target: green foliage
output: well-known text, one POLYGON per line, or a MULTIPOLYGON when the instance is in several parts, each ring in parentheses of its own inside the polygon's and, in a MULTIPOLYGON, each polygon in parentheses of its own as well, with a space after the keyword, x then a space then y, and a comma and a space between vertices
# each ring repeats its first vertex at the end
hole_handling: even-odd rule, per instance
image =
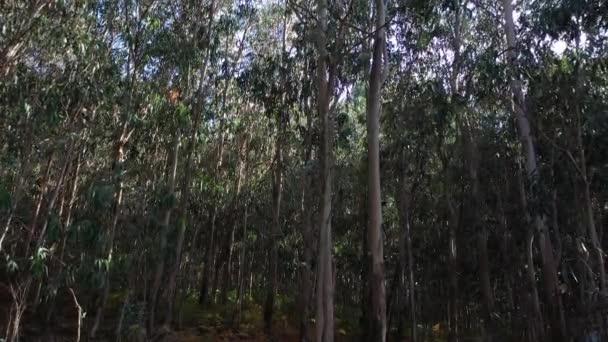
POLYGON ((100 184, 94 184, 89 190, 89 198, 93 207, 97 210, 107 210, 112 207, 113 193, 113 187, 108 184, 98 183, 100 184))
POLYGON ((6 187, 6 185, 0 182, 0 210, 5 210, 10 208, 11 206, 11 197, 10 193, 6 187))
POLYGON ((6 266, 5 266, 10 275, 10 273, 15 273, 19 271, 19 266, 17 262, 13 259, 10 258, 10 255, 5 255, 6 266))
POLYGON ((177 199, 174 193, 169 192, 167 191, 163 191, 159 200, 159 204, 160 208, 165 209, 174 208, 177 204, 177 199))
POLYGON ((35 250, 30 260, 30 269, 34 277, 39 279, 43 277, 48 275, 48 267, 46 264, 47 258, 52 251, 44 247, 41 247, 35 250))
MULTIPOLYGON (((262 328, 262 306, 271 268, 276 267, 279 277, 274 320, 298 326, 302 309, 298 301, 304 265, 311 264, 315 270, 322 180, 320 172, 321 130, 318 109, 316 3, 303 1, 93 1, 8 1, 0 3, 0 233, 4 233, 9 211, 13 215, 0 252, 5 258, 0 270, 16 287, 32 276, 43 298, 59 297, 66 287, 74 290, 85 309, 97 311, 106 284, 110 286, 108 305, 113 315, 131 290, 122 333, 146 326, 155 269, 163 262, 159 311, 167 305, 164 287, 176 273, 176 309, 181 308, 185 324, 226 325, 234 313, 239 271, 245 288, 243 329, 262 328), (228 270, 227 303, 200 307, 195 296, 208 272, 215 301, 224 293, 224 271, 228 270), (181 137, 174 191, 167 189, 175 136, 181 137), (282 189, 277 235, 270 234, 278 188, 282 189), (278 247, 278 265, 270 265, 270 245, 278 247), (169 232, 164 236, 159 221, 169 212, 169 232), (310 242, 302 232, 307 218, 311 220, 310 242), (304 261, 305 248, 313 248, 312 260, 304 261), (283 155, 278 164, 276 143, 283 155), (281 184, 275 184, 279 164, 281 184), (46 222, 45 237, 38 236, 46 222)), ((543 213, 559 265, 567 323, 574 322, 599 294, 600 259, 590 254, 605 248, 601 233, 608 192, 608 10, 598 1, 557 0, 517 2, 515 61, 508 61, 501 4, 489 1, 414 0, 401 3, 387 2, 386 78, 382 86, 380 154, 384 267, 393 334, 407 307, 402 264, 404 215, 410 222, 419 335, 421 340, 446 339, 445 317, 451 293, 448 272, 457 270, 459 308, 471 323, 484 319, 477 243, 480 227, 486 229, 492 294, 495 298, 498 335, 527 330, 530 312, 518 300, 527 298, 533 285, 542 296, 544 281, 530 282, 525 273, 528 250, 541 275, 540 230, 530 245, 525 236, 533 214, 543 213), (520 82, 538 167, 533 177, 526 177, 518 128, 514 120, 512 76, 520 82), (449 234, 456 234, 457 268, 449 267, 449 234), (591 246, 590 216, 600 231, 599 246, 591 246), (510 307, 512 297, 520 306, 510 307)), ((367 1, 328 1, 327 62, 332 76, 330 110, 334 125, 332 209, 331 215, 335 282, 336 326, 339 336, 361 333, 369 268, 366 247, 368 181, 366 115, 375 18, 367 1)), ((550 302, 541 296, 541 310, 550 312, 550 302)), ((28 309, 47 307, 28 298, 28 309)))

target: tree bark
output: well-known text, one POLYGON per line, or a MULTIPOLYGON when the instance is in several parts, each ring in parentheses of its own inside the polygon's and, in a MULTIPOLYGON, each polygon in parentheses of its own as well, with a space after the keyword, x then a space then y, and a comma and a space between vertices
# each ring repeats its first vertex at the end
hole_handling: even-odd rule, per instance
POLYGON ((71 163, 72 159, 73 148, 75 143, 72 139, 68 144, 65 154, 64 161, 59 171, 59 177, 56 184, 55 188, 49 201, 45 220, 40 231, 36 245, 36 249, 40 248, 43 244, 45 240, 46 231, 48 227, 49 222, 54 210, 61 191, 65 176, 71 163))
MULTIPOLYGON (((283 92, 281 98, 280 107, 277 118, 277 130, 274 161, 273 184, 273 191, 272 196, 273 202, 271 230, 269 236, 269 249, 270 253, 269 266, 270 277, 264 312, 265 331, 267 335, 270 335, 272 328, 272 319, 274 308, 274 302, 277 289, 278 275, 278 254, 277 243, 280 237, 280 215, 283 187, 283 148, 285 132, 288 117, 286 112, 285 93, 283 92)), ((287 9, 287 1, 285 1, 285 13, 283 17, 282 44, 280 69, 281 86, 285 90, 286 68, 284 58, 286 51, 287 9)))
POLYGON ((243 225, 241 248, 239 259, 239 267, 237 281, 238 282, 237 299, 236 311, 235 326, 238 330, 242 317, 242 313, 244 298, 244 278, 246 265, 247 243, 248 206, 246 203, 244 212, 243 225))
POLYGON ((234 326, 237 330, 239 328, 242 318, 242 313, 244 298, 244 280, 246 264, 247 246, 247 236, 248 214, 248 204, 246 200, 245 204, 243 221, 242 226, 242 233, 241 248, 239 258, 239 264, 237 280, 237 302, 235 310, 234 319, 233 317, 234 326))
MULTIPOLYGON (((399 301, 403 303, 399 309, 399 315, 404 316, 407 308, 406 305, 409 301, 409 311, 411 329, 410 338, 412 342, 417 342, 416 327, 416 308, 415 293, 414 264, 412 246, 412 241, 410 220, 412 191, 407 187, 407 174, 405 150, 400 153, 400 165, 398 193, 396 197, 399 201, 399 218, 401 229, 399 248, 399 262, 400 266, 399 275, 400 298, 399 301), (409 300, 405 298, 405 294, 409 294, 409 300)), ((402 323, 398 323, 398 338, 402 338, 402 323)))
MULTIPOLYGON (((593 211, 593 206, 591 192, 591 175, 587 168, 587 160, 583 138, 583 134, 581 106, 579 102, 584 95, 581 90, 583 83, 581 61, 576 61, 576 83, 574 89, 575 100, 574 109, 576 128, 576 140, 578 159, 578 163, 577 170, 582 179, 584 187, 583 192, 585 204, 585 213, 589 235, 593 249, 593 254, 596 260, 599 277, 599 286, 601 294, 605 296, 608 294, 604 256, 601 244, 601 239, 598 234, 593 211)), ((577 47, 579 44, 580 36, 577 39, 577 47)), ((574 162, 574 157, 569 154, 574 162)))
POLYGON ((317 0, 317 35, 316 39, 317 61, 317 81, 317 111, 320 118, 322 130, 321 141, 320 166, 321 192, 319 208, 319 239, 317 264, 316 311, 315 335, 317 342, 334 342, 334 287, 332 263, 332 248, 331 221, 333 185, 333 121, 329 109, 330 99, 333 93, 333 78, 331 70, 328 77, 328 58, 326 34, 327 30, 327 0, 317 0))
POLYGON ((459 333, 460 316, 459 293, 458 270, 459 266, 458 259, 458 252, 457 233, 459 222, 459 217, 450 194, 446 194, 447 199, 446 200, 449 213, 448 230, 449 228, 448 253, 449 298, 448 309, 448 342, 457 342, 460 336, 459 333))
POLYGON ((3 249, 3 244, 10 230, 11 225, 15 212, 24 192, 24 184, 32 168, 32 163, 31 152, 32 152, 33 120, 29 112, 24 119, 24 133, 25 140, 24 147, 22 151, 22 162, 17 184, 13 193, 13 198, 7 217, 3 232, 0 238, 0 253, 3 249))
POLYGON ((307 168, 308 164, 312 161, 312 114, 310 110, 306 110, 307 116, 307 130, 305 138, 304 166, 305 168, 302 183, 302 204, 301 208, 302 222, 303 253, 300 274, 300 296, 299 301, 300 323, 300 341, 305 342, 310 341, 308 329, 308 324, 310 312, 310 302, 312 291, 312 272, 313 242, 312 225, 313 209, 312 200, 313 176, 307 168))
MULTIPOLYGON (((238 144, 237 153, 238 156, 236 181, 235 182, 235 193, 232 206, 234 214, 238 212, 240 208, 242 184, 246 181, 246 173, 247 167, 245 158, 247 158, 248 152, 248 143, 246 133, 242 143, 238 144)), ((223 289, 220 298, 220 303, 224 305, 227 301, 227 294, 231 287, 230 280, 233 254, 234 250, 234 243, 236 231, 240 222, 239 217, 235 215, 233 224, 228 236, 227 247, 227 259, 222 278, 222 285, 223 289)))
POLYGON ((269 250, 270 255, 268 268, 269 276, 269 281, 264 310, 264 325, 265 333, 269 335, 272 329, 272 319, 274 308, 274 302, 277 289, 277 278, 278 256, 277 241, 280 237, 280 212, 282 195, 283 181, 282 170, 283 158, 282 145, 283 141, 282 137, 284 128, 284 114, 282 109, 277 121, 279 126, 275 148, 273 178, 273 191, 272 196, 273 202, 271 230, 268 238, 269 250))
MULTIPOLYGON (((530 316, 528 320, 528 331, 531 341, 539 340, 540 341, 544 340, 543 318, 540 306, 540 302, 536 280, 536 272, 534 262, 534 253, 533 249, 534 233, 534 229, 532 225, 528 225, 526 229, 525 247, 525 253, 526 257, 525 266, 528 285, 528 300, 530 316)), ((529 223, 531 221, 530 216, 527 211, 527 202, 525 189, 521 167, 519 167, 517 173, 520 201, 522 209, 525 213, 525 221, 529 223)))
POLYGON ((167 239, 169 232, 172 211, 174 207, 175 183, 177 173, 180 138, 179 132, 175 132, 174 142, 168 154, 171 155, 171 165, 167 175, 167 191, 165 195, 165 199, 160 203, 165 206, 161 223, 159 258, 157 265, 153 284, 150 297, 148 330, 152 331, 155 325, 155 321, 156 311, 159 300, 159 291, 161 286, 167 254, 167 239), (166 202, 171 201, 171 203, 166 202))
POLYGON ((52 151, 49 155, 49 157, 44 175, 40 180, 39 185, 40 189, 40 193, 38 196, 37 202, 32 221, 29 228, 28 238, 24 247, 25 252, 24 256, 29 258, 29 253, 36 228, 38 219, 42 205, 44 197, 46 193, 48 181, 53 160, 53 155, 52 151))
POLYGON ((110 268, 113 254, 116 229, 121 210, 123 193, 123 185, 122 168, 125 158, 124 154, 124 149, 133 131, 129 132, 127 120, 122 125, 121 132, 115 144, 114 155, 112 166, 112 173, 114 180, 114 198, 112 210, 112 217, 108 232, 108 241, 104 251, 108 263, 108 267, 105 271, 103 288, 101 294, 101 301, 98 305, 97 310, 91 332, 91 337, 95 338, 102 321, 103 315, 109 295, 110 289, 110 268))
MULTIPOLYGON (((507 60, 511 74, 510 82, 515 116, 517 122, 518 132, 521 141, 525 163, 525 169, 528 182, 532 185, 532 189, 537 189, 542 179, 537 164, 537 157, 534 145, 534 141, 529 120, 529 114, 526 109, 522 85, 518 77, 515 27, 513 17, 513 10, 511 0, 502 0, 505 20, 505 29, 507 45, 507 60)), ((553 341, 563 341, 566 337, 565 322, 561 299, 558 292, 557 267, 555 262, 552 244, 547 231, 546 218, 539 208, 535 208, 541 203, 534 203, 526 209, 532 211, 532 220, 539 238, 539 244, 541 253, 544 289, 551 319, 550 326, 550 336, 553 341)), ((540 193, 530 193, 531 198, 536 199, 540 193)))
POLYGON ((386 316, 386 295, 384 273, 384 263, 381 196, 379 138, 379 119, 381 112, 381 89, 384 82, 384 68, 386 47, 385 34, 385 5, 383 0, 375 0, 376 30, 374 41, 373 57, 370 74, 367 102, 368 186, 368 243, 371 260, 370 288, 371 292, 371 341, 382 342, 386 340, 387 327, 386 316))
POLYGON ((211 279, 212 275, 213 263, 214 256, 213 251, 215 240, 215 233, 216 219, 217 213, 215 208, 213 208, 213 212, 211 213, 210 224, 210 229, 208 238, 209 240, 205 253, 205 263, 200 287, 199 294, 199 305, 204 305, 208 304, 209 300, 209 283, 211 279))
POLYGON ((177 280, 180 269, 181 259, 187 224, 187 216, 191 193, 192 173, 192 155, 198 139, 198 132, 204 103, 205 91, 206 87, 205 82, 207 74, 207 69, 211 54, 210 42, 216 8, 216 1, 212 0, 210 6, 205 33, 204 42, 207 46, 206 56, 201 67, 198 87, 193 100, 192 110, 194 117, 190 132, 188 147, 186 154, 186 162, 184 168, 185 172, 182 185, 182 195, 179 206, 180 210, 180 218, 178 223, 179 227, 172 267, 170 271, 167 290, 168 310, 165 320, 165 324, 171 324, 173 319, 173 311, 175 299, 175 292, 177 285, 177 280))
POLYGON ((469 177, 471 184, 471 209, 477 211, 471 213, 471 217, 473 228, 477 233, 477 247, 479 268, 480 286, 483 300, 484 314, 484 323, 486 331, 486 336, 488 340, 493 340, 496 334, 494 318, 492 316, 494 309, 494 298, 490 278, 490 263, 488 255, 488 233, 484 223, 480 222, 479 216, 483 214, 484 202, 478 175, 479 161, 479 151, 475 139, 474 130, 466 115, 461 124, 461 133, 464 139, 466 162, 468 169, 469 177))

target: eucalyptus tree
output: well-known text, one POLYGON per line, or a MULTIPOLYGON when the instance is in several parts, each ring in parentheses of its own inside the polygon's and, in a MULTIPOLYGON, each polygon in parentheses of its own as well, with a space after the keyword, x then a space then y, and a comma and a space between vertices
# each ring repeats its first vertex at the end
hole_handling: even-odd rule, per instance
POLYGON ((375 31, 367 101, 367 131, 368 165, 368 233, 367 241, 370 250, 371 260, 370 288, 371 294, 371 337, 373 341, 385 341, 387 332, 386 311, 386 294, 385 287, 383 242, 381 228, 382 222, 379 138, 379 119, 382 108, 381 104, 382 86, 386 77, 387 56, 386 39, 386 7, 384 1, 378 0, 375 4, 375 31))
POLYGON ((69 337, 118 340, 132 334, 147 340, 175 336, 169 330, 216 324, 243 330, 258 326, 274 337, 284 337, 297 324, 300 340, 334 341, 342 338, 380 341, 442 339, 457 341, 473 335, 488 340, 591 340, 606 333, 605 233, 608 125, 607 14, 602 3, 561 0, 522 2, 445 0, 396 2, 349 0, 228 1, 94 0, 86 1, 6 1, 0 4, 0 250, 0 323, 8 339, 49 339, 70 321, 69 337))

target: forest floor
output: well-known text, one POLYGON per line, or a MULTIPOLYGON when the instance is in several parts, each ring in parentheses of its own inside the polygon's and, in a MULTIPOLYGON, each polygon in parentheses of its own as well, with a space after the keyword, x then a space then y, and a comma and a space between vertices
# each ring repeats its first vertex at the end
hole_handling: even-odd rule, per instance
POLYGON ((290 342, 299 340, 299 332, 289 320, 285 314, 277 313, 273 323, 273 338, 271 339, 263 332, 262 308, 256 304, 250 303, 246 305, 243 312, 242 322, 237 329, 234 325, 229 323, 227 317, 231 317, 234 307, 230 304, 201 308, 197 303, 187 302, 182 308, 182 328, 176 331, 172 331, 161 337, 159 335, 159 340, 165 342, 195 342, 228 341, 281 341, 290 342))
MULTIPOLYGON (((230 302, 224 305, 215 305, 202 307, 193 299, 185 302, 182 306, 178 318, 179 326, 172 329, 162 326, 158 328, 150 335, 146 337, 142 326, 136 323, 137 306, 130 307, 124 317, 121 342, 175 342, 250 341, 254 342, 271 341, 284 342, 299 341, 299 331, 296 321, 282 309, 275 313, 273 321, 273 333, 271 339, 266 335, 263 328, 262 307, 256 303, 250 302, 243 306, 241 323, 237 329, 230 321, 234 315, 234 304, 230 302)), ((77 328, 77 317, 73 304, 66 300, 58 299, 57 312, 53 315, 52 322, 46 329, 42 326, 43 318, 37 315, 24 315, 22 330, 22 341, 43 342, 61 342, 76 341, 77 328)), ((81 341, 91 341, 108 342, 117 340, 115 332, 120 314, 120 308, 121 296, 117 294, 111 299, 99 333, 99 337, 93 340, 86 338, 88 327, 83 326, 81 332, 82 336, 81 341)), ((347 336, 345 329, 337 329, 336 336, 336 341, 351 341, 353 336, 347 336)), ((88 320, 92 318, 91 313, 86 315, 88 320)), ((313 327, 311 323, 311 335, 313 327)))

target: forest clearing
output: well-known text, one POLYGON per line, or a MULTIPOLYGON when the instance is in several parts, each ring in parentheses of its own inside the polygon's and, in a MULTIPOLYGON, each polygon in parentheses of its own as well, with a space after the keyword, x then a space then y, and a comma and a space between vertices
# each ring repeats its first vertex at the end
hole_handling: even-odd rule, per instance
POLYGON ((608 212, 608 0, 5 0, 0 2, 0 342, 57 341, 142 341, 457 342, 608 342, 608 284, 607 280, 608 212))

